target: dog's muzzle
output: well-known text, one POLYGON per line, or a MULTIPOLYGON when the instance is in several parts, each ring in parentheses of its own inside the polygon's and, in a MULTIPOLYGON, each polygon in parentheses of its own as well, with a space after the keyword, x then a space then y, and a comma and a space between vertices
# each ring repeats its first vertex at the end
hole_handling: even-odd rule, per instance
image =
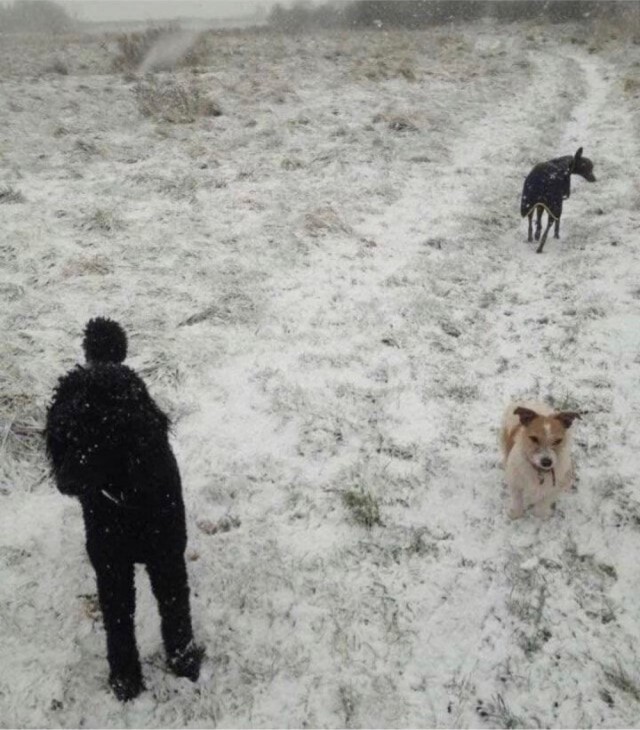
POLYGON ((543 486, 546 476, 550 473, 552 477, 552 483, 554 488, 556 485, 556 479, 555 470, 552 462, 551 466, 545 468, 534 465, 538 476, 540 486, 543 486))

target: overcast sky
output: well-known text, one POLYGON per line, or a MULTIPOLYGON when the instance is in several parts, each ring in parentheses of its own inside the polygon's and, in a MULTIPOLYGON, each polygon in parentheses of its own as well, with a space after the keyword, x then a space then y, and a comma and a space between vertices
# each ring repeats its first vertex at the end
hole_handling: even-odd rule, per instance
POLYGON ((259 9, 269 8, 276 0, 58 0, 69 12, 80 20, 92 21, 143 20, 159 18, 166 19, 180 16, 187 17, 222 18, 240 17, 254 14, 259 9))

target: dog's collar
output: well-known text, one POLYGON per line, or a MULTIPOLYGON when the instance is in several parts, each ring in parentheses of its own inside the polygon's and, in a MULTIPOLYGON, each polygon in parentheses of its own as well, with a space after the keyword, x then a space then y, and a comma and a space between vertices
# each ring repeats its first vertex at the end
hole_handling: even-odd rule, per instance
POLYGON ((556 480, 555 471, 553 468, 546 470, 540 468, 533 464, 532 464, 538 475, 539 483, 541 487, 544 483, 547 473, 551 473, 552 477, 552 482, 554 489, 556 485, 556 480))

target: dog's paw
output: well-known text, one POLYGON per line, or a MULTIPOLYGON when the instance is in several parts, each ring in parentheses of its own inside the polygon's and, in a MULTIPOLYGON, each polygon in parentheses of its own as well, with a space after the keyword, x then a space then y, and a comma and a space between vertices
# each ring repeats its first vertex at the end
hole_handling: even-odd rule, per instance
POLYGON ((514 520, 518 519, 522 517, 525 511, 520 507, 516 507, 512 506, 508 510, 508 515, 510 519, 514 520))
POLYGON ((547 520, 552 517, 553 513, 552 508, 545 505, 544 506, 540 505, 536 505, 533 509, 533 514, 538 518, 543 520, 547 520))
POLYGON ((168 659, 168 665, 171 671, 177 676, 186 678, 194 682, 198 680, 200 673, 200 669, 205 653, 204 648, 193 644, 189 644, 188 648, 179 654, 173 656, 168 659))
POLYGON ((117 699, 122 702, 126 702, 131 700, 138 696, 141 692, 145 690, 145 686, 141 676, 138 672, 133 674, 123 675, 110 674, 109 683, 117 699))

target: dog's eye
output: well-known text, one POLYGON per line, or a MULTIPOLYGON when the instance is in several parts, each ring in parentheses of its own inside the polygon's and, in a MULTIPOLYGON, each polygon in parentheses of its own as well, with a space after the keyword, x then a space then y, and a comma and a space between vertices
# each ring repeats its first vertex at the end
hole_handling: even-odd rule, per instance
POLYGON ((553 442, 553 446, 557 446, 561 444, 563 440, 561 437, 553 442))
POLYGON ((538 438, 534 436, 531 436, 529 437, 532 442, 537 445, 539 444, 539 440, 538 438))

